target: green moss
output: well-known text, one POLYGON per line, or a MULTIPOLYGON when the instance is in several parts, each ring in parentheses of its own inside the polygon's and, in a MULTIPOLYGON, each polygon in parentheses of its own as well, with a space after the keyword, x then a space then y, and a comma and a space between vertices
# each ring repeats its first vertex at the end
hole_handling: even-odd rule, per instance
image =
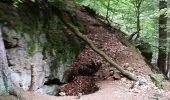
POLYGON ((65 2, 68 0, 49 0, 48 2, 52 5, 58 9, 62 11, 68 11, 69 9, 69 5, 65 2))
POLYGON ((80 32, 85 33, 86 31, 86 30, 84 26, 81 22, 80 19, 75 16, 74 16, 70 18, 72 19, 71 20, 74 25, 77 26, 80 32))
POLYGON ((33 41, 29 41, 28 44, 28 52, 30 56, 33 56, 35 52, 36 48, 36 45, 35 40, 31 40, 33 41))
MULTIPOLYGON (((57 70, 57 68, 60 64, 62 61, 64 66, 70 66, 73 62, 80 52, 83 46, 80 43, 78 38, 77 38, 73 35, 68 35, 67 30, 68 32, 68 29, 64 29, 64 25, 63 25, 62 21, 60 21, 58 17, 54 16, 55 15, 51 12, 47 14, 41 12, 37 6, 33 4, 29 4, 25 5, 24 4, 20 4, 15 10, 16 14, 12 15, 3 14, 6 13, 0 11, 0 15, 7 15, 5 16, 9 16, 6 18, 12 18, 7 20, 15 19, 16 29, 17 31, 22 33, 22 37, 25 37, 25 39, 27 43, 28 48, 28 52, 30 56, 33 56, 36 50, 39 45, 43 47, 43 52, 47 52, 52 58, 50 59, 53 59, 51 63, 51 69, 55 74, 57 70), (42 34, 42 33, 46 35, 47 39, 47 42, 40 44, 39 39, 40 34, 42 34)), ((80 31, 84 33, 86 31, 80 20, 76 17, 72 17, 71 19, 72 23, 80 29, 80 31)), ((58 4, 54 6, 56 6, 62 10, 66 11, 69 9, 65 8, 67 5, 61 2, 64 2, 60 0, 56 0, 60 2, 55 4, 58 4)), ((11 12, 15 12, 13 11, 8 11, 11 12)), ((1 20, 1 16, 0 16, 0 20, 1 20)), ((3 8, 7 6, 2 7, 3 8)))
POLYGON ((53 74, 54 75, 50 77, 54 78, 55 76, 57 71, 57 67, 63 62, 63 66, 66 67, 71 65, 76 57, 77 57, 81 50, 83 46, 82 47, 78 39, 73 35, 68 35, 67 31, 65 28, 63 31, 63 26, 64 26, 62 22, 56 17, 55 17, 49 21, 48 24, 48 31, 46 31, 46 35, 48 40, 48 42, 44 44, 43 49, 44 47, 44 51, 47 51, 53 58, 54 56, 53 62, 52 60, 51 70, 53 74))

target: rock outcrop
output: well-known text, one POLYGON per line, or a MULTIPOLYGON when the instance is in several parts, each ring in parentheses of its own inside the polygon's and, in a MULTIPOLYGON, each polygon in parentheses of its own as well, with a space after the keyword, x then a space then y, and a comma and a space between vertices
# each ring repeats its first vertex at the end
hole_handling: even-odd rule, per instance
MULTIPOLYGON (((31 4, 26 6, 22 5, 16 9, 15 9, 10 5, 4 3, 0 3, 0 24, 2 25, 2 29, 3 41, 4 41, 8 64, 8 70, 11 79, 17 86, 21 87, 25 90, 29 90, 31 83, 31 64, 35 65, 34 69, 35 75, 35 83, 32 90, 46 93, 46 90, 49 95, 48 87, 51 91, 56 89, 59 86, 48 85, 50 86, 44 86, 44 83, 48 83, 49 80, 59 80, 59 83, 64 83, 67 81, 67 77, 65 73, 66 71, 80 51, 81 49, 80 43, 74 38, 69 38, 75 36, 71 35, 66 35, 68 31, 63 31, 61 23, 57 17, 52 18, 47 20, 45 19, 46 17, 43 12, 31 4)), ((3 76, 0 76, 0 90, 0 95, 6 94, 3 90, 8 87, 4 84, 3 76)), ((51 95, 54 92, 50 92, 51 95)))

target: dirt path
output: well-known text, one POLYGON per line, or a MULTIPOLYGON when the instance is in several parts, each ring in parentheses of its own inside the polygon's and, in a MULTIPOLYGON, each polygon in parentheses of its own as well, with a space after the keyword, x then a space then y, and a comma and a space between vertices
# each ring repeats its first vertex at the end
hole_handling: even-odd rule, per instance
POLYGON ((126 81, 127 82, 121 81, 114 81, 116 82, 110 81, 105 81, 101 83, 100 84, 101 90, 93 94, 88 95, 81 98, 81 100, 151 100, 152 95, 153 97, 154 92, 151 88, 149 89, 143 90, 139 90, 137 91, 129 89, 131 85, 132 84, 130 84, 126 81))
MULTIPOLYGON (((170 100, 170 92, 159 92, 159 90, 155 89, 153 88, 155 88, 152 83, 149 83, 145 85, 138 87, 137 87, 133 89, 128 89, 131 87, 132 83, 131 81, 127 80, 124 78, 120 79, 122 80, 116 81, 103 81, 98 83, 98 85, 100 88, 100 90, 94 93, 88 95, 84 95, 80 97, 80 100, 170 100), (160 99, 156 99, 156 96, 153 95, 158 94, 160 93, 160 97, 157 97, 160 99)), ((27 93, 24 94, 28 96, 29 97, 25 100, 78 100, 77 96, 70 96, 60 97, 45 95, 44 94, 32 93, 27 92, 27 93)), ((12 97, 4 98, 0 97, 0 100, 18 100, 12 97)))

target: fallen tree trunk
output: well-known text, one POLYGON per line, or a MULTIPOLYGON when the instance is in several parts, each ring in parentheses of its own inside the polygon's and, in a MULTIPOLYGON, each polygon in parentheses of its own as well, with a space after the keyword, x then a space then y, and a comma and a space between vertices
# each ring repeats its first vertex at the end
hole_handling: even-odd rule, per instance
POLYGON ((63 15, 60 11, 57 11, 58 16, 69 29, 78 37, 84 41, 98 54, 103 58, 109 63, 112 65, 126 77, 129 79, 133 80, 134 81, 138 81, 142 84, 141 80, 140 82, 139 80, 134 74, 128 71, 123 69, 124 68, 119 65, 114 61, 106 54, 101 50, 97 48, 89 38, 81 33, 78 28, 71 24, 63 15))

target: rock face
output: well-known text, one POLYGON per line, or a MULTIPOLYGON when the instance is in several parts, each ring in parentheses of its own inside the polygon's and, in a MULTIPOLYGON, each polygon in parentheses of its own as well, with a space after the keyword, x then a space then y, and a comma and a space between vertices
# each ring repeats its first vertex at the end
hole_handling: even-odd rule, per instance
POLYGON ((16 85, 21 87, 25 89, 26 90, 28 90, 30 85, 31 79, 31 72, 30 67, 32 63, 35 64, 36 68, 35 66, 36 77, 35 75, 36 80, 34 89, 36 90, 37 89, 43 86, 44 82, 48 80, 50 69, 50 67, 48 63, 47 65, 43 59, 42 49, 38 45, 36 42, 36 49, 37 49, 33 55, 34 56, 30 56, 28 52, 28 45, 26 40, 24 39, 29 37, 27 36, 28 37, 23 36, 22 37, 20 32, 15 32, 15 31, 10 29, 7 27, 3 27, 3 38, 5 42, 6 49, 8 61, 8 65, 10 70, 12 80, 16 85))
POLYGON ((6 53, 4 43, 2 36, 2 29, 0 24, 0 91, 1 89, 0 94, 6 95, 7 93, 7 85, 6 87, 7 79, 3 76, 5 76, 5 71, 4 70, 8 67, 6 53))
MULTIPOLYGON (((39 14, 42 12, 38 11, 32 12, 31 8, 24 8, 24 5, 20 7, 15 11, 12 7, 7 4, 0 3, 0 24, 2 24, 2 33, 6 51, 7 55, 8 65, 8 70, 11 79, 17 86, 21 87, 26 90, 30 89, 31 81, 31 64, 35 65, 34 71, 35 73, 35 83, 33 87, 33 91, 39 91, 45 93, 49 93, 48 88, 54 88, 51 90, 56 90, 57 86, 51 86, 44 87, 44 83, 50 80, 57 79, 61 83, 67 82, 65 73, 66 71, 80 51, 80 43, 75 39, 69 37, 75 37, 71 35, 70 36, 66 35, 67 33, 62 31, 62 28, 59 20, 56 18, 49 19, 47 24, 48 29, 44 28, 44 21, 39 14), (29 18, 25 16, 28 14, 29 18)), ((0 95, 3 95, 3 88, 8 88, 4 84, 3 76, 0 76, 0 95)))

